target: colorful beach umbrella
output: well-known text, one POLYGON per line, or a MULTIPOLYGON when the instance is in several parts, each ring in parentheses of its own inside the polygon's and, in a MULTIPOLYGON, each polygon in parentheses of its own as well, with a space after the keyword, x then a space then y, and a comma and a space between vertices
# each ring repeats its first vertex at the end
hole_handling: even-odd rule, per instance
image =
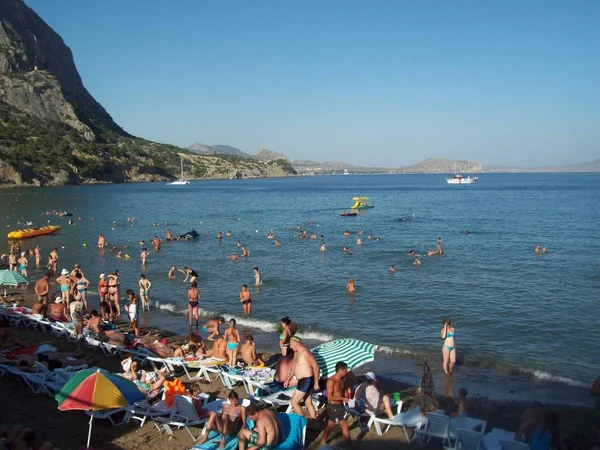
POLYGON ((320 368, 321 376, 328 378, 335 373, 335 365, 341 361, 345 362, 350 370, 354 369, 374 360, 374 354, 377 348, 376 345, 352 338, 345 338, 336 340, 317 346, 311 350, 320 368))
MULTIPOLYGON (((55 397, 58 403, 58 409, 62 411, 71 410, 79 410, 94 411, 115 408, 123 408, 145 399, 144 395, 132 381, 98 368, 80 370, 65 385, 55 397)), ((87 446, 89 448, 91 435, 93 414, 90 418, 87 446)))
MULTIPOLYGON (((0 286, 17 286, 23 284, 29 284, 29 279, 25 277, 20 273, 15 271, 7 270, 0 270, 0 286)), ((4 292, 4 297, 6 297, 7 293, 5 287, 4 292)))

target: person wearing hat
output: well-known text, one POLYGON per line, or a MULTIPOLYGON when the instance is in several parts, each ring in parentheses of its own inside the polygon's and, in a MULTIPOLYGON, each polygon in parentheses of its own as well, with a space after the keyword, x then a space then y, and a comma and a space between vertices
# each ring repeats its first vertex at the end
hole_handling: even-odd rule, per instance
POLYGON ((384 412, 387 414, 388 418, 393 418, 393 416, 389 395, 381 395, 376 385, 377 381, 376 375, 372 372, 367 372, 366 376, 366 381, 362 383, 356 390, 355 395, 355 400, 360 409, 364 409, 368 413, 374 415, 378 415, 384 412))
POLYGON ((49 317, 52 321, 57 322, 67 322, 69 319, 66 312, 66 308, 61 297, 57 295, 57 296, 54 302, 49 304, 49 317))
POLYGON ((66 269, 63 268, 60 275, 56 280, 59 285, 60 285, 61 297, 63 301, 68 307, 70 303, 69 293, 70 287, 70 272, 66 269))

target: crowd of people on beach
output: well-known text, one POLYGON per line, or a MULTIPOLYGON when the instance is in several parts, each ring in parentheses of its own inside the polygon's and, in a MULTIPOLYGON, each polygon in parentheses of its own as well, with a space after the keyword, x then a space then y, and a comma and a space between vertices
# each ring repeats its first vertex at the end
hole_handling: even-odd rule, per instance
MULTIPOLYGON (((214 357, 234 367, 241 363, 249 367, 263 367, 272 356, 257 351, 253 336, 240 331, 234 318, 229 319, 226 330, 220 330, 226 321, 223 317, 211 318, 200 324, 200 294, 197 271, 186 266, 182 270, 172 265, 167 275, 171 280, 179 272, 186 276, 182 281, 189 285, 187 289, 188 313, 190 331, 184 344, 175 345, 151 333, 141 334, 138 313, 150 309, 150 293, 153 284, 144 273, 140 274, 137 287, 125 289, 126 304, 122 305, 120 271, 99 275, 96 287, 99 299, 97 310, 90 305, 88 294, 91 283, 78 263, 70 270, 64 268, 58 273, 59 254, 56 248, 49 253, 45 273, 34 285, 37 300, 31 311, 57 322, 72 322, 78 340, 89 334, 113 345, 142 346, 160 357, 214 357), (123 312, 128 316, 129 334, 118 328, 123 312), (53 293, 51 287, 55 283, 60 290, 53 293), (205 339, 213 342, 210 349, 205 339)), ((283 387, 296 386, 291 402, 294 412, 312 419, 316 419, 316 411, 309 397, 315 392, 325 390, 327 394, 327 423, 321 440, 324 445, 333 428, 339 423, 345 440, 351 445, 344 405, 351 402, 374 414, 384 414, 392 418, 391 398, 377 389, 377 376, 369 371, 362 383, 357 383, 357 378, 341 360, 336 366, 335 374, 324 383, 319 377, 319 367, 313 355, 296 334, 297 326, 286 316, 282 318, 278 344, 282 356, 277 360, 275 381, 283 387)), ((269 436, 278 435, 282 426, 269 410, 258 411, 254 406, 242 407, 234 391, 229 395, 230 404, 221 416, 202 409, 201 403, 196 404, 200 417, 208 417, 207 430, 214 429, 225 435, 239 433, 240 442, 252 442, 252 436, 242 425, 248 416, 265 427, 269 436)), ((521 425, 515 434, 516 438, 529 442, 532 450, 567 449, 558 432, 558 416, 552 412, 545 413, 541 404, 535 402, 523 415, 521 425)), ((456 331, 449 319, 444 317, 441 330, 443 371, 448 377, 453 374, 457 354, 455 341, 456 331)), ((10 268, 28 277, 29 258, 34 258, 36 269, 42 264, 39 244, 23 252, 20 242, 14 242, 7 257, 10 268)), ((165 381, 164 373, 151 375, 143 372, 136 361, 124 362, 124 375, 136 382, 142 392, 147 394, 161 387, 165 381)), ((22 368, 34 363, 43 362, 53 367, 89 363, 82 350, 72 354, 49 354, 42 357, 24 355, 17 362, 22 368)), ((244 314, 252 315, 252 298, 247 284, 242 284, 239 298, 244 314)), ((457 408, 453 415, 466 416, 468 408, 467 389, 460 388, 456 400, 457 408)), ((321 240, 320 252, 328 251, 324 236, 319 237, 298 226, 298 239, 321 240)), ((117 251, 117 258, 122 257, 123 246, 110 245, 101 233, 98 237, 97 248, 117 251)), ((435 250, 430 247, 424 257, 444 257, 443 241, 438 237, 435 250)), ((237 241, 241 256, 235 252, 227 257, 232 260, 249 257, 247 246, 237 241)), ((597 400, 597 411, 600 411, 600 377, 591 389, 597 400)), ((259 267, 253 267, 254 285, 261 288, 263 281, 259 267)), ((412 248, 408 253, 416 267, 421 265, 421 255, 412 248)), ((346 284, 346 291, 351 295, 357 290, 353 276, 346 284)), ((150 254, 144 246, 139 254, 143 269, 150 254)), ((422 412, 437 410, 437 403, 434 399, 428 405, 422 404, 422 412)), ((156 251, 160 249, 162 241, 156 234, 151 242, 156 251)), ((277 246, 282 245, 271 229, 267 237, 277 246)), ((217 240, 232 236, 231 232, 217 232, 217 240)), ((10 340, 0 333, 0 344, 16 344, 10 340)), ((535 254, 546 254, 547 248, 536 245, 535 254)), ((168 228, 165 242, 177 240, 168 228)), ((358 230, 357 247, 363 244, 363 232, 358 230)), ((366 240, 381 240, 368 234, 366 240)), ((192 393, 200 391, 200 386, 193 386, 192 393)), ((396 272, 395 265, 390 265, 389 272, 396 272)), ((595 421, 600 428, 600 412, 595 421)), ((351 232, 346 230, 343 236, 350 236, 351 232)), ((345 245, 343 252, 352 252, 345 245)))

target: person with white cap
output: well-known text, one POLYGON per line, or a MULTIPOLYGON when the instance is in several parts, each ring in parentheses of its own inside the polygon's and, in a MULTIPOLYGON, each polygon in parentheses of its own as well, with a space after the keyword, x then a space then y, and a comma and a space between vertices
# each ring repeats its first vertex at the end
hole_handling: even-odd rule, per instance
POLYGON ((55 280, 59 283, 61 292, 61 297, 64 302, 68 307, 70 303, 69 293, 70 289, 70 272, 66 269, 62 268, 61 275, 55 280))
POLYGON ((355 390, 355 400, 360 409, 363 409, 370 414, 377 415, 385 412, 389 419, 393 417, 389 395, 381 395, 376 385, 377 381, 376 375, 372 372, 367 372, 365 376, 366 380, 355 390))

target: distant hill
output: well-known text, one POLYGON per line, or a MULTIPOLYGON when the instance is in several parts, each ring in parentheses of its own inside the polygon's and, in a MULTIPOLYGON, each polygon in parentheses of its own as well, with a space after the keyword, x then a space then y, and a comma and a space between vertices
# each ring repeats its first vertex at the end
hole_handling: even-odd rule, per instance
POLYGON ((455 171, 462 172, 481 172, 483 169, 483 165, 477 162, 457 161, 449 159, 433 158, 429 158, 412 166, 396 167, 371 167, 355 166, 344 162, 334 161, 326 161, 321 163, 309 160, 296 160, 292 164, 299 173, 341 173, 346 170, 352 173, 454 173, 455 171))
POLYGON ((576 164, 560 166, 547 166, 531 167, 509 166, 492 166, 486 167, 486 171, 493 172, 600 172, 600 159, 576 164))
POLYGON ((483 172, 483 164, 477 162, 463 161, 459 161, 450 159, 434 158, 429 158, 425 160, 410 166, 401 167, 402 173, 450 173, 483 172))
POLYGON ((207 155, 223 154, 226 155, 235 155, 240 156, 246 158, 251 158, 251 155, 248 154, 237 148, 226 145, 213 145, 211 146, 203 144, 199 142, 196 142, 186 148, 188 150, 195 153, 207 155))
POLYGON ((260 161, 265 162, 269 162, 278 160, 282 160, 289 161, 287 156, 270 150, 265 148, 263 148, 253 156, 260 161))

